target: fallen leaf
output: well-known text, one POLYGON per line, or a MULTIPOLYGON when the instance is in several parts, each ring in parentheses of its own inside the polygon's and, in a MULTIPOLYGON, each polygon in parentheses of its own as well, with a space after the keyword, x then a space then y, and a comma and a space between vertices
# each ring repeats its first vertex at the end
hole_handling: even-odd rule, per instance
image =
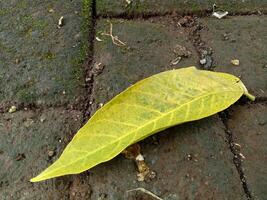
POLYGON ((63 152, 59 159, 39 175, 30 181, 35 182, 68 174, 77 174, 93 167, 100 163, 110 160, 120 153, 127 147, 153 134, 178 124, 196 120, 212 115, 225 109, 238 100, 243 94, 252 100, 256 98, 249 94, 246 88, 238 78, 230 74, 199 70, 194 67, 180 69, 163 72, 145 79, 137 83, 130 87, 99 109, 83 127, 78 132, 63 152))

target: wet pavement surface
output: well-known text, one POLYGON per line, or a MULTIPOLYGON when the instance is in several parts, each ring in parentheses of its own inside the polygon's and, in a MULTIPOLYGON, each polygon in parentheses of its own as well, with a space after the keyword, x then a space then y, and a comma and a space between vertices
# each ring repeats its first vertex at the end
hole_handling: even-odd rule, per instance
POLYGON ((266 15, 262 14, 267 10, 266 1, 218 1, 216 6, 238 16, 228 16, 220 20, 210 16, 213 2, 208 1, 152 1, 115 1, 101 0, 94 3, 89 0, 79 1, 14 1, 0 2, 0 170, 0 199, 90 199, 95 200, 158 199, 144 190, 146 190, 165 200, 200 199, 257 199, 262 200, 266 199, 267 175, 267 144, 266 132, 267 116, 266 92, 267 88, 267 40, 266 15), (58 158, 66 145, 81 126, 100 106, 137 81, 149 76, 167 70, 181 68, 194 65, 198 68, 230 73, 241 77, 250 92, 260 98, 257 102, 252 103, 243 98, 224 112, 198 121, 180 125, 159 133, 140 142, 142 152, 149 167, 156 172, 156 178, 146 182, 138 182, 137 177, 137 170, 134 162, 120 155, 113 159, 79 175, 66 176, 38 183, 29 183, 30 179, 58 158), (114 42, 109 34, 112 26, 112 35, 119 39, 114 42), (237 66, 230 63, 235 59, 241 63, 237 66), (15 112, 9 113, 10 106, 16 106, 15 112), (59 20, 63 15, 63 23, 59 25, 59 20), (189 13, 185 18, 179 15, 189 13), (83 24, 89 24, 86 29, 83 24))

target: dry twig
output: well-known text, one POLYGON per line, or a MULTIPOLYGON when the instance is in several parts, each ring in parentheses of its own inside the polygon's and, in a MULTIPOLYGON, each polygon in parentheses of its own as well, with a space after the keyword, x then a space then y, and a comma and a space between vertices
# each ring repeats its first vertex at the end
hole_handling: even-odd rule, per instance
POLYGON ((119 36, 114 36, 113 33, 113 25, 110 21, 110 32, 108 33, 102 33, 102 35, 109 36, 111 37, 113 44, 114 44, 118 46, 124 46, 127 44, 123 42, 117 37, 119 36))

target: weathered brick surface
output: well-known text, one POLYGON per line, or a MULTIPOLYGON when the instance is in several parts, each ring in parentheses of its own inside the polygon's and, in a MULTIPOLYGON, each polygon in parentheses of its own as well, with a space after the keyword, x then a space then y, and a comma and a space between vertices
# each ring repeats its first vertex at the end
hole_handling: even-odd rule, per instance
POLYGON ((68 111, 61 109, 50 109, 43 111, 21 111, 11 114, 8 113, 0 115, 0 164, 1 168, 0 173, 0 199, 6 200, 15 199, 64 199, 68 194, 69 179, 61 178, 33 184, 28 181, 34 176, 35 176, 54 161, 62 151, 72 134, 76 132, 80 125, 81 113, 77 111, 68 111))
MULTIPOLYGON (((135 163, 120 155, 110 161, 97 166, 83 174, 58 178, 39 183, 30 183, 29 179, 41 171, 56 159, 81 124, 81 111, 68 110, 63 107, 67 104, 75 104, 84 93, 84 69, 80 66, 85 57, 82 47, 85 41, 82 35, 84 17, 81 12, 82 1, 42 1, 14 0, 0 2, 0 167, 0 199, 8 200, 15 199, 152 199, 149 195, 140 192, 128 192, 133 189, 144 188, 166 200, 189 199, 246 199, 239 176, 232 161, 233 156, 225 139, 225 128, 217 115, 205 119, 171 128, 141 142, 142 152, 148 165, 157 172, 157 178, 150 182, 137 182, 135 163), (14 113, 3 113, 3 107, 21 102, 20 110, 14 113), (23 104, 34 104, 37 108, 21 110, 23 104), (64 16, 64 25, 60 28, 56 27, 60 16, 64 16)), ((146 20, 137 20, 109 19, 113 26, 113 34, 127 45, 119 46, 112 43, 111 37, 106 35, 110 30, 110 23, 104 19, 97 19, 96 34, 97 38, 94 42, 94 67, 92 114, 97 110, 100 105, 139 80, 159 72, 199 64, 199 60, 186 29, 177 26, 177 21, 172 21, 170 16, 150 18, 146 20), (183 57, 179 63, 172 66, 171 62, 179 56, 174 52, 178 44, 192 53, 189 57, 183 57)), ((267 82, 266 62, 267 48, 266 16, 237 16, 220 20, 213 18, 201 18, 200 22, 205 26, 200 32, 205 46, 212 47, 216 67, 214 71, 224 71, 240 76, 252 94, 266 96, 267 82), (230 59, 240 59, 240 66, 231 66, 230 59)), ((256 199, 266 199, 266 139, 265 135, 266 117, 266 104, 254 104, 252 105, 234 105, 228 122, 229 128, 233 133, 235 142, 241 144, 241 152, 246 158, 242 163, 249 188, 256 199)), ((156 0, 132 1, 131 5, 126 6, 126 1, 97 0, 95 5, 99 16, 161 15, 172 12, 185 13, 205 13, 212 10, 213 1, 207 0, 202 1, 156 0)), ((218 0, 217 5, 231 14, 260 11, 267 12, 266 2, 261 0, 250 1, 218 0)), ((86 11, 90 13, 91 0, 85 0, 87 4, 86 11)))
POLYGON ((82 6, 80 1, 46 1, 40 0, 36 1, 18 0, 13 1, 1 1, 0 4, 0 96, 0 105, 6 103, 12 102, 25 103, 52 104, 74 103, 81 92, 82 74, 81 59, 82 31, 82 6), (61 16, 65 17, 61 28, 56 27, 61 16))
POLYGON ((255 105, 237 106, 233 108, 231 113, 231 117, 229 121, 229 127, 232 131, 234 135, 234 141, 241 145, 241 152, 245 157, 245 158, 242 164, 243 166, 245 175, 247 179, 248 185, 255 199, 266 199, 267 195, 266 186, 267 188, 267 146, 266 148, 267 140, 266 132, 267 128, 267 111, 266 104, 257 104, 255 105))
POLYGON ((212 11, 213 5, 215 2, 219 9, 228 11, 232 14, 236 13, 257 12, 257 11, 266 12, 267 10, 267 4, 266 0, 248 0, 244 1, 228 0, 219 0, 215 1, 211 0, 189 0, 191 1, 178 0, 133 0, 131 4, 127 4, 127 0, 119 0, 115 1, 111 0, 97 0, 96 3, 98 15, 107 16, 114 16, 123 15, 121 16, 130 15, 139 15, 162 14, 176 12, 180 14, 195 13, 204 13, 207 11, 212 11))
POLYGON ((207 28, 203 30, 201 36, 207 45, 213 49, 213 56, 215 63, 215 71, 221 71, 230 73, 240 77, 252 94, 262 96, 266 96, 267 88, 267 61, 266 57, 267 53, 267 27, 265 26, 267 18, 266 16, 249 16, 245 17, 239 16, 237 17, 230 17, 226 19, 218 20, 219 19, 205 18, 201 19, 201 21, 207 28), (239 66, 234 66, 231 62, 232 59, 237 59, 241 62, 239 66))

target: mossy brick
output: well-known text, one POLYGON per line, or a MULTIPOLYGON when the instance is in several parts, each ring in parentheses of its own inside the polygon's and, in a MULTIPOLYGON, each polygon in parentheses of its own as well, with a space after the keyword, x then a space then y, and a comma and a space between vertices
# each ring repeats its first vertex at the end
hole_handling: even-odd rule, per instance
MULTIPOLYGON (((82 1, 47 1, 39 0, 35 1, 21 0, 16 0, 12 1, 1 1, 0 4, 0 82, 0 103, 7 103, 14 102, 27 104, 34 103, 52 105, 70 103, 75 103, 78 97, 83 91, 82 87, 83 79, 83 69, 81 65, 85 58, 84 46, 85 38, 82 33, 83 27, 82 1), (61 28, 56 27, 61 16, 65 17, 61 28)), ((88 8, 87 12, 91 11, 88 8)))
POLYGON ((221 20, 209 18, 204 18, 200 20, 206 28, 202 30, 201 36, 206 45, 213 49, 213 54, 215 70, 230 73, 240 77, 252 94, 262 96, 266 96, 267 88, 267 37, 267 28, 266 26, 267 16, 249 16, 245 17, 241 16, 236 17, 230 17, 221 20), (234 66, 230 61, 237 58, 240 62, 240 66, 234 66))
MULTIPOLYGON (((150 182, 137 182, 137 172, 133 162, 120 155, 110 161, 101 164, 89 170, 89 174, 86 180, 91 186, 92 192, 91 199, 97 199, 105 195, 107 199, 136 199, 136 193, 128 191, 138 188, 144 188, 165 199, 171 200, 184 199, 245 199, 240 179, 238 174, 232 161, 233 156, 225 139, 225 134, 224 127, 217 115, 209 118, 179 126, 169 129, 154 136, 158 144, 150 137, 141 142, 142 152, 148 165, 157 172, 157 178, 150 182), (192 155, 193 159, 189 159, 192 155)), ((170 69, 193 65, 197 63, 198 59, 192 46, 187 42, 186 37, 182 29, 173 26, 171 22, 161 19, 157 19, 150 21, 137 21, 111 20, 113 27, 113 32, 119 39, 127 44, 125 47, 116 46, 112 42, 109 36, 104 37, 101 33, 109 31, 109 24, 104 20, 97 21, 97 35, 102 42, 95 41, 95 63, 101 62, 105 67, 102 73, 95 77, 93 93, 94 102, 92 107, 96 108, 100 103, 104 103, 135 82, 156 73, 170 69), (170 61, 174 58, 173 49, 178 44, 186 47, 192 52, 192 56, 188 58, 183 58, 181 62, 176 66, 171 66, 170 61)), ((139 198, 145 198, 145 194, 138 192, 139 198)))
POLYGON ((217 7, 222 10, 227 10, 230 14, 241 13, 248 13, 261 11, 262 12, 267 12, 267 5, 265 0, 248 0, 244 1, 228 0, 216 0, 218 1, 210 0, 192 0, 188 1, 180 0, 133 0, 129 5, 126 0, 119 0, 115 1, 111 0, 98 0, 96 2, 97 12, 99 16, 114 16, 147 15, 164 14, 169 13, 176 12, 180 14, 186 14, 190 13, 197 14, 204 14, 208 11, 211 12, 213 8, 213 4, 216 3, 217 7))
POLYGON ((246 177, 248 186, 252 194, 253 199, 259 200, 262 199, 266 199, 267 195, 266 187, 267 187, 267 156, 267 137, 266 133, 267 127, 267 108, 266 104, 255 104, 253 105, 237 106, 232 109, 229 122, 229 128, 232 132, 234 136, 234 142, 239 144, 241 147, 240 151, 245 158, 242 162, 242 166, 246 177))
POLYGON ((70 183, 69 179, 61 178, 50 180, 40 183, 34 184, 29 182, 30 178, 34 177, 54 161, 60 154, 72 135, 77 131, 81 123, 81 113, 78 111, 73 111, 61 109, 49 109, 44 111, 40 110, 32 111, 20 111, 13 113, 0 114, 0 188, 0 200, 25 199, 67 199, 68 193, 68 186, 70 183))
POLYGON ((168 20, 157 18, 151 21, 143 21, 111 20, 113 27, 113 35, 118 37, 121 41, 127 44, 124 46, 118 46, 113 43, 111 37, 103 35, 103 33, 108 33, 110 29, 110 23, 105 20, 99 20, 97 23, 96 36, 103 41, 101 42, 95 41, 95 56, 94 63, 101 63, 105 66, 102 73, 96 77, 94 82, 95 88, 93 92, 97 102, 95 103, 104 103, 113 97, 115 93, 120 92, 128 86, 145 77, 167 70, 184 67, 197 65, 198 61, 198 57, 192 45, 187 40, 186 34, 182 30, 182 28, 177 27, 168 20), (178 64, 172 65, 171 63, 177 56, 174 51, 177 45, 183 46, 193 54, 187 58, 182 58, 178 64))

